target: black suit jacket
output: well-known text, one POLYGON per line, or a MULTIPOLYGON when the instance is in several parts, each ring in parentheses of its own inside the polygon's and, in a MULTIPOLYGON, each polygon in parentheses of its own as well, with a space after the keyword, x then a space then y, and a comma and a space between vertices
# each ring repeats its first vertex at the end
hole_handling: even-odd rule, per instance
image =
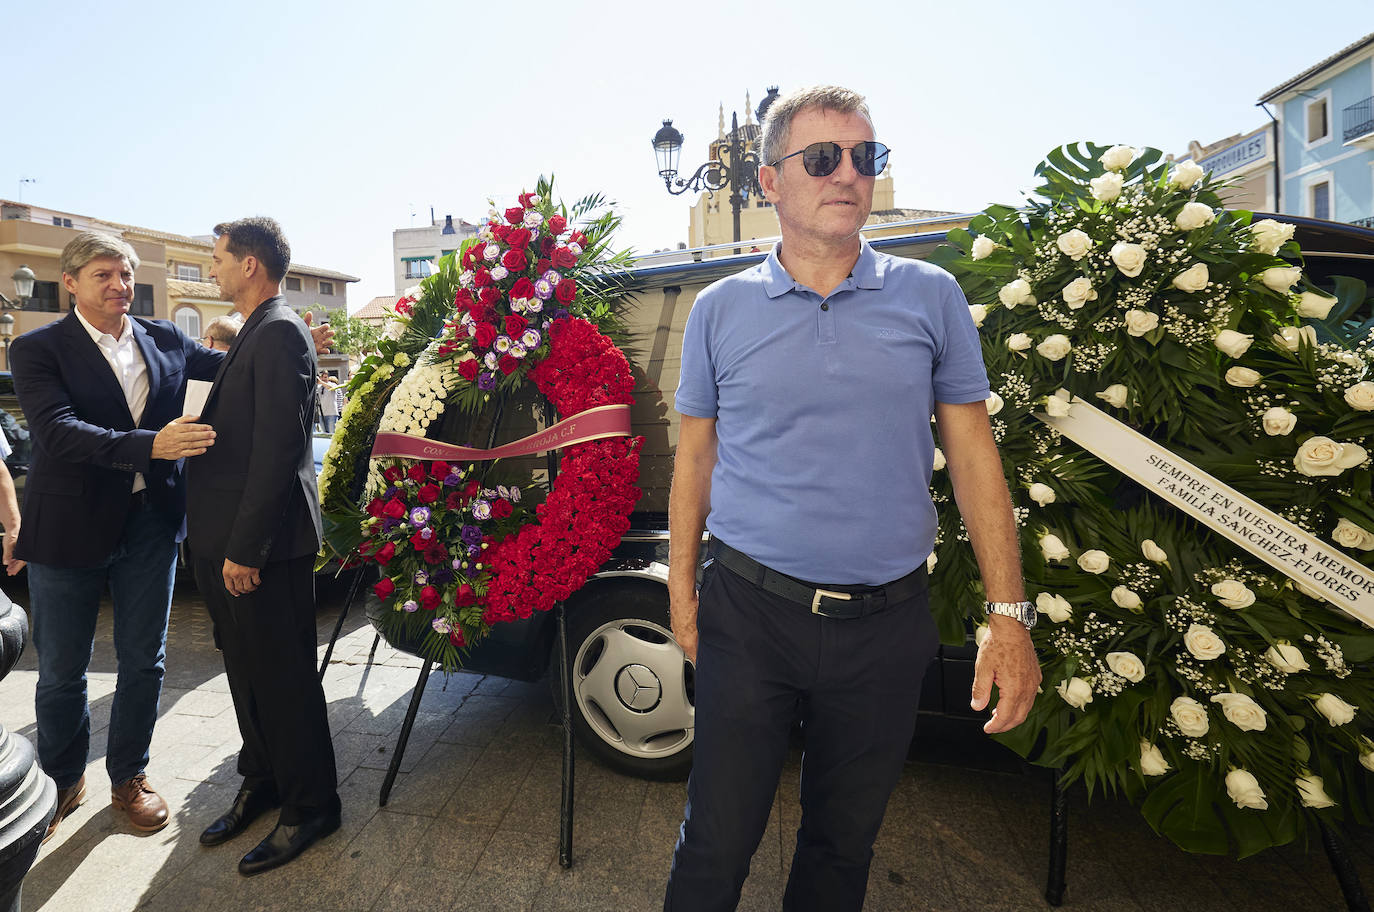
POLYGON ((321 522, 311 446, 317 370, 315 347, 304 323, 279 295, 264 302, 245 321, 219 370, 201 418, 216 428, 216 443, 204 454, 187 460, 187 519, 190 545, 197 558, 219 562, 226 559, 242 565, 262 568, 266 563, 317 553, 321 540, 321 522))
POLYGON ((177 541, 185 535, 185 490, 180 462, 150 458, 156 431, 181 415, 187 379, 211 380, 224 358, 224 353, 204 348, 168 322, 130 317, 135 341, 147 367, 149 393, 141 419, 136 426, 121 387, 99 347, 74 313, 14 339, 8 354, 17 395, 32 434, 33 450, 25 487, 21 527, 15 556, 36 563, 68 568, 96 566, 108 558, 122 537, 135 472, 143 472, 151 504, 179 529, 177 541))

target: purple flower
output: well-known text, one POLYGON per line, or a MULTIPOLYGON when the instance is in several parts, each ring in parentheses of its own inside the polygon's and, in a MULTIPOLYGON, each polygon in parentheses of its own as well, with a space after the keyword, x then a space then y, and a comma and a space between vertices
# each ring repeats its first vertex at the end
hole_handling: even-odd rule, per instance
POLYGON ((426 585, 428 581, 428 577, 425 571, 420 570, 415 573, 414 578, 414 584, 422 586, 426 585))
POLYGON ((521 336, 520 343, 525 349, 531 351, 538 348, 542 340, 541 334, 536 330, 531 328, 526 330, 521 336))
POLYGON ((418 610, 418 603, 413 600, 408 600, 403 603, 402 607, 404 611, 412 613, 418 610))
POLYGON ((441 634, 447 634, 451 631, 451 627, 448 621, 442 617, 437 617, 432 620, 431 625, 434 630, 441 634))
POLYGON ((527 305, 526 309, 532 313, 538 313, 542 311, 544 304, 542 300, 537 298, 531 300, 527 305))
POLYGON ((478 383, 479 390, 489 391, 495 388, 496 380, 494 373, 490 371, 484 371, 479 374, 478 383))
POLYGON ((570 311, 565 308, 559 308, 555 311, 554 318, 556 320, 566 318, 571 315, 570 311))
POLYGON ((443 479, 443 485, 448 486, 455 486, 461 483, 464 477, 459 472, 451 470, 449 474, 443 479))
POLYGON ((552 285, 556 285, 561 281, 562 277, 557 271, 550 269, 541 276, 541 279, 548 282, 552 285))
POLYGON ((461 565, 461 559, 456 557, 452 561, 452 566, 454 570, 460 569, 461 565))
POLYGON ((484 499, 476 499, 471 506, 473 517, 479 521, 485 521, 491 517, 491 506, 490 502, 484 499))
POLYGON ((434 531, 429 528, 424 528, 419 531, 420 538, 425 541, 431 540, 434 536, 434 531))
POLYGON ((429 508, 423 506, 419 506, 412 509, 410 513, 410 520, 413 525, 417 526, 423 526, 429 521, 431 514, 429 508))
POLYGON ((393 485, 386 489, 382 496, 383 501, 389 500, 399 492, 399 488, 393 485))
POLYGON ((460 533, 460 539, 467 545, 471 546, 480 545, 483 537, 482 530, 478 526, 469 524, 462 526, 460 533))
POLYGON ((467 551, 468 556, 474 559, 480 555, 481 549, 480 544, 468 546, 467 551))
POLYGON ((547 301, 553 296, 554 290, 553 285, 546 280, 541 278, 535 284, 535 290, 537 298, 542 301, 547 301))
POLYGON ((388 533, 403 523, 401 520, 388 516, 389 517, 384 517, 381 529, 382 534, 388 533))
POLYGON ((454 577, 453 571, 446 568, 440 568, 431 574, 431 581, 438 585, 446 585, 452 581, 454 577))

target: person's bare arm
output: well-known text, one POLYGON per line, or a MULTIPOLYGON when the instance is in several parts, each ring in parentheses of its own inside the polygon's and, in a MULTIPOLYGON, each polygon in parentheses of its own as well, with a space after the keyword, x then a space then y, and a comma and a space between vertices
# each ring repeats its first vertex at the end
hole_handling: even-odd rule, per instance
MULTIPOLYGON (((1016 602, 1025 599, 1017 531, 1011 501, 984 403, 952 404, 936 402, 935 413, 940 438, 959 509, 972 544, 988 600, 1016 602)), ((984 729, 991 734, 1009 730, 1024 721, 1034 701, 1042 677, 1028 630, 1014 618, 995 614, 988 617, 990 633, 978 651, 971 705, 978 711, 989 705, 993 683, 999 688, 999 701, 984 729)))
POLYGON ((673 635, 689 660, 695 662, 697 651, 697 607, 696 572, 700 557, 701 540, 710 506, 711 477, 716 461, 716 420, 703 418, 682 415, 669 506, 670 562, 668 586, 673 635))
POLYGON ((3 564, 8 575, 15 576, 25 565, 26 561, 14 559, 13 553, 19 532, 21 515, 13 479, 6 465, 0 461, 0 527, 3 527, 3 564))

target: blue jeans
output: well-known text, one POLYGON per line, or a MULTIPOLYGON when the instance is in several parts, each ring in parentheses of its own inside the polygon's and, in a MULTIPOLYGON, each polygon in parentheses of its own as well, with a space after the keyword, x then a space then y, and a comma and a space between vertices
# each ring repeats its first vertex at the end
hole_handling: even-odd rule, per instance
POLYGON ((75 785, 86 769, 90 737, 90 714, 87 696, 87 671, 92 653, 100 599, 108 581, 113 604, 114 642, 117 660, 117 682, 112 702, 105 762, 113 785, 122 783, 145 770, 164 677, 166 636, 176 560, 176 529, 164 515, 144 505, 131 511, 118 546, 103 564, 85 568, 64 568, 35 563, 28 564, 34 642, 38 655, 39 677, 35 699, 38 728, 37 748, 41 765, 60 789, 75 785))

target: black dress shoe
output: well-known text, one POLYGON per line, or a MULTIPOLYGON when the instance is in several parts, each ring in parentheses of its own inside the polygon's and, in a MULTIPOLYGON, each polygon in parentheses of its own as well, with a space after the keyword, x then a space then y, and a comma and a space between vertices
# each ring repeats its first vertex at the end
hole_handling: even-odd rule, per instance
POLYGON ((283 865, 294 859, 314 843, 336 831, 341 825, 340 812, 334 811, 309 818, 295 825, 279 824, 259 845, 245 855, 239 863, 238 870, 241 875, 251 876, 283 865))
POLYGON ((279 803, 274 796, 261 789, 241 788, 231 808, 202 832, 199 842, 204 846, 216 846, 228 841, 239 834, 264 812, 279 807, 279 803))

